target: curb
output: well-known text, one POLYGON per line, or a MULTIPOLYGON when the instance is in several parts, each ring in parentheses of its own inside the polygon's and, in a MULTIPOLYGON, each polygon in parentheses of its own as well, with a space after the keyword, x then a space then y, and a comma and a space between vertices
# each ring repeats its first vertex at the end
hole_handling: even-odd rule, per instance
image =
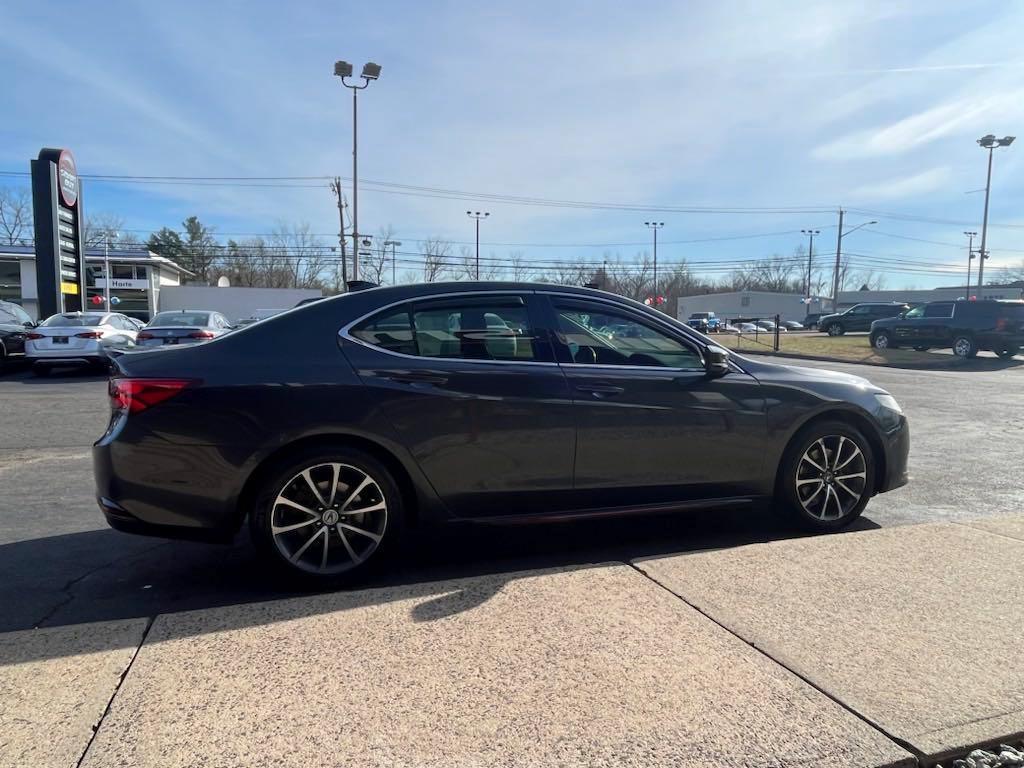
POLYGON ((878 362, 867 360, 853 360, 835 357, 795 353, 753 350, 738 350, 725 348, 740 355, 749 354, 773 357, 783 357, 796 359, 865 365, 913 370, 947 370, 951 369, 974 370, 998 370, 1002 368, 995 366, 973 367, 969 364, 953 358, 947 360, 929 361, 916 364, 912 363, 878 362))

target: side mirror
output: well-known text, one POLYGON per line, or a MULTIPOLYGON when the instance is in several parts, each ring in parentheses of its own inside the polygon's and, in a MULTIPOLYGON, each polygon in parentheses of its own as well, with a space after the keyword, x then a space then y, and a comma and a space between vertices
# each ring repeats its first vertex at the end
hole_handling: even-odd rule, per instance
POLYGON ((713 378, 718 378, 724 376, 729 373, 730 369, 729 365, 730 353, 724 348, 713 345, 706 347, 705 356, 705 366, 708 377, 713 378))

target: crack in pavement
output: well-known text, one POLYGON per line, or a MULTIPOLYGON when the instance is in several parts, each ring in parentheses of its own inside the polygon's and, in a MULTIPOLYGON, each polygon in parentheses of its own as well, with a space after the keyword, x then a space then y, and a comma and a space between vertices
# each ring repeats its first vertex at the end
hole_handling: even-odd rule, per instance
POLYGON ((142 648, 155 621, 156 616, 149 616, 136 648, 113 690, 103 711, 95 724, 91 726, 92 733, 74 768, 80 768, 97 735, 102 723, 108 714, 115 698, 123 684, 142 648))
POLYGON ((684 596, 665 585, 634 562, 625 563, 646 578, 678 599, 776 665, 786 670, 848 712, 879 732, 915 757, 920 762, 925 756, 923 752, 907 741, 893 734, 869 717, 858 711, 793 667, 770 653, 764 648, 749 640, 727 625, 685 598, 684 596))
POLYGON ((57 592, 62 594, 62 599, 48 609, 42 617, 33 623, 33 628, 38 629, 61 609, 71 603, 75 598, 73 588, 85 579, 98 572, 130 558, 152 552, 161 547, 168 546, 169 542, 161 542, 152 546, 139 551, 121 555, 109 561, 90 568, 85 572, 67 581, 57 592))

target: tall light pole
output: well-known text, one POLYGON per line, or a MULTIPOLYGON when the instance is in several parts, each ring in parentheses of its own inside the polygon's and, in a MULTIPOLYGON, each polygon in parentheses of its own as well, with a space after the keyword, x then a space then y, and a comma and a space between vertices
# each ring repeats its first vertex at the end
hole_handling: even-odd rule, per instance
POLYGON ((664 222, 643 222, 647 227, 653 231, 653 280, 654 284, 652 301, 652 305, 657 309, 658 297, 658 279, 657 256, 657 234, 659 229, 664 227, 664 222))
POLYGON ((357 155, 357 97, 358 91, 366 88, 370 81, 378 79, 381 71, 381 66, 371 62, 364 65, 360 76, 363 81, 362 85, 351 84, 345 80, 353 75, 353 68, 350 63, 343 61, 336 61, 334 67, 334 75, 340 77, 344 86, 351 89, 353 93, 353 140, 352 144, 353 164, 353 211, 352 215, 353 231, 353 280, 358 279, 359 263, 358 218, 358 178, 357 155))
POLYGON ((471 211, 465 211, 468 217, 475 219, 476 225, 476 258, 475 279, 480 280, 480 265, 479 242, 480 221, 490 216, 489 212, 471 211))
POLYGON ((843 229, 844 219, 844 210, 839 208, 839 217, 837 241, 835 265, 833 279, 833 304, 832 311, 836 312, 838 308, 838 301, 839 281, 841 262, 841 249, 843 237, 865 226, 877 224, 878 222, 874 220, 862 223, 844 233, 843 229))
POLYGON ((815 236, 820 234, 820 230, 814 230, 802 229, 801 233, 809 236, 808 259, 805 297, 807 301, 804 303, 809 307, 811 295, 811 279, 813 251, 813 241, 815 236))
POLYGON ((387 240, 382 244, 385 248, 390 245, 392 249, 392 275, 393 277, 392 284, 397 286, 396 271, 396 247, 401 246, 403 242, 394 240, 387 240))
POLYGON ((107 312, 111 311, 110 296, 112 277, 110 272, 109 257, 109 251, 112 239, 116 240, 119 236, 119 232, 108 232, 105 234, 104 247, 104 251, 105 299, 105 307, 107 312))
POLYGON ((994 135, 990 134, 977 140, 978 145, 989 151, 982 232, 979 252, 978 295, 982 299, 984 262, 989 256, 986 246, 987 238, 987 227, 993 156, 993 150, 997 147, 1009 147, 1016 137, 1006 136, 998 140, 994 135))
POLYGON ((969 237, 968 260, 968 265, 966 289, 965 299, 970 299, 971 281, 971 261, 976 257, 973 248, 973 239, 977 234, 977 232, 971 231, 964 231, 963 234, 969 237))

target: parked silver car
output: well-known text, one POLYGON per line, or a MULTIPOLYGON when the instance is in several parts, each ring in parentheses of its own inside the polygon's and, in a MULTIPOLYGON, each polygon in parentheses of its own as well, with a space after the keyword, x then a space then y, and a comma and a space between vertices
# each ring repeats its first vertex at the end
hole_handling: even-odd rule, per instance
POLYGON ((108 366, 110 354, 134 347, 138 331, 129 318, 119 313, 99 312, 71 312, 52 315, 26 335, 25 356, 33 365, 33 372, 38 375, 46 375, 53 366, 90 366, 104 369, 108 366))
POLYGON ((142 347, 150 347, 168 345, 190 344, 208 341, 233 329, 231 323, 219 312, 204 310, 175 310, 158 312, 137 336, 138 345, 142 347))

